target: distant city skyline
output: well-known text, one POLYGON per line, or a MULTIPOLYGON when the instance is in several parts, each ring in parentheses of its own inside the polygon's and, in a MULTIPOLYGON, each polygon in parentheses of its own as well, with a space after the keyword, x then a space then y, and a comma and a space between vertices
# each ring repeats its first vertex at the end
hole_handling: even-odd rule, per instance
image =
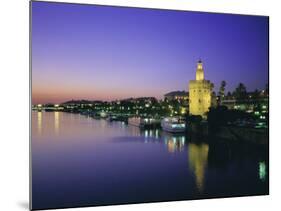
POLYGON ((163 98, 166 93, 179 90, 188 91, 189 80, 195 80, 196 64, 198 60, 202 59, 206 79, 214 83, 216 93, 222 80, 226 81, 226 93, 235 89, 240 82, 246 84, 247 90, 264 89, 268 79, 268 18, 261 16, 234 15, 164 10, 72 4, 41 2, 32 2, 32 104, 59 103, 71 100, 104 100, 108 101, 133 97, 150 97, 163 98))

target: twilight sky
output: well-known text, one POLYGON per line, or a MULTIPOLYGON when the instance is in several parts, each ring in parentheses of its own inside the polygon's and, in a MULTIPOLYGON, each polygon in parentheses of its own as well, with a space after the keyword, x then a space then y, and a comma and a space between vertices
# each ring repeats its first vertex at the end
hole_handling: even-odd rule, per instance
POLYGON ((214 82, 216 92, 224 79, 227 83, 226 90, 233 91, 239 82, 244 83, 248 90, 263 89, 268 81, 268 18, 260 16, 246 16, 177 11, 128 8, 41 2, 32 2, 32 103, 60 103, 71 99, 112 100, 131 97, 150 96, 162 98, 165 93, 177 90, 188 90, 188 81, 195 79, 196 62, 201 58, 204 66, 205 78, 214 82))

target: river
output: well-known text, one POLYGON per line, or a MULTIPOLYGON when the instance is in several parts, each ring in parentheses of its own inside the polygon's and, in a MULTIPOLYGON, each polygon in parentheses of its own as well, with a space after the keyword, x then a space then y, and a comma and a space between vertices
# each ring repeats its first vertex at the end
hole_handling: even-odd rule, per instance
POLYGON ((110 122, 106 120, 98 120, 77 114, 58 112, 32 112, 32 205, 33 209, 43 209, 50 208, 132 203, 194 199, 235 196, 258 195, 268 194, 268 151, 266 146, 259 146, 240 143, 232 143, 221 141, 200 140, 199 138, 190 138, 186 135, 174 135, 163 132, 159 129, 149 130, 141 130, 136 127, 120 122, 110 122))

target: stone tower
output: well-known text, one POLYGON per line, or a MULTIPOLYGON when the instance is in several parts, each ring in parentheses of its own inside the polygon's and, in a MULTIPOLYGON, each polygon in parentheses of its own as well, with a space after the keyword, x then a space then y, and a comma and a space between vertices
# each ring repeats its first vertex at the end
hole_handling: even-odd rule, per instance
POLYGON ((199 115, 203 117, 204 118, 206 118, 206 114, 211 106, 211 98, 212 86, 210 81, 204 79, 204 75, 203 64, 201 60, 200 59, 197 63, 196 78, 196 80, 191 80, 189 83, 189 113, 192 115, 199 115))

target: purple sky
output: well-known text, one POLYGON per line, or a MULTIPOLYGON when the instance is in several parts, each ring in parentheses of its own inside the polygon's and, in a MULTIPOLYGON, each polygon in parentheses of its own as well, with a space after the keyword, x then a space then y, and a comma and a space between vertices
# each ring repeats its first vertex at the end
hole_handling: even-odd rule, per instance
POLYGON ((203 62, 205 73, 205 78, 214 82, 216 92, 223 79, 228 83, 226 89, 232 91, 240 81, 245 84, 248 90, 263 89, 268 81, 268 18, 260 16, 246 16, 177 11, 144 9, 58 3, 32 2, 32 103, 58 103, 73 99, 88 99, 111 100, 130 97, 151 96, 162 98, 165 93, 177 90, 187 90, 189 81, 195 78, 196 63, 200 57, 203 62))

